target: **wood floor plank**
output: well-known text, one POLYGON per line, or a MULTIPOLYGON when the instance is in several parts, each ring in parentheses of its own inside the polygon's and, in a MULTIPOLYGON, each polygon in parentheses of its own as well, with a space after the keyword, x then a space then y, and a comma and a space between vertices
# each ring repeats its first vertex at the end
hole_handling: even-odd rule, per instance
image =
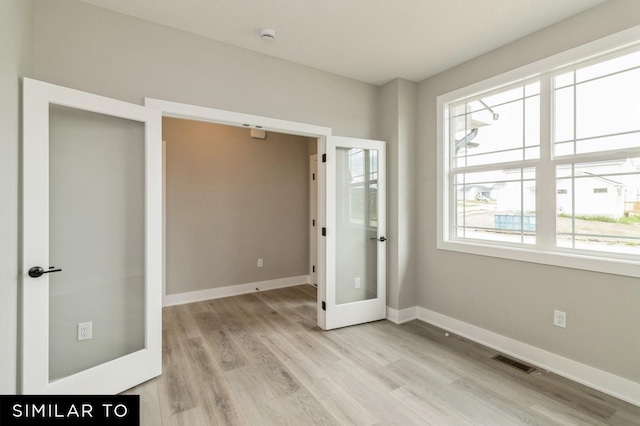
POLYGON ((457 411, 452 410, 437 401, 433 399, 426 399, 421 395, 406 386, 395 390, 390 394, 402 404, 421 418, 424 422, 424 424, 437 426, 444 425, 458 426, 475 424, 468 420, 457 411))
POLYGON ((164 426, 182 426, 205 425, 213 425, 212 421, 204 407, 197 407, 177 413, 167 418, 163 422, 164 426))
POLYGON ((610 422, 610 419, 605 422, 595 419, 592 417, 555 401, 549 399, 542 402, 537 402, 531 406, 531 410, 549 419, 547 424, 551 425, 592 426, 603 426, 613 424, 615 424, 610 422))
POLYGON ((349 392, 345 390, 332 380, 331 376, 317 364, 296 348, 290 341, 292 334, 274 334, 262 338, 270 349, 320 402, 340 424, 374 425, 378 419, 356 401, 349 392))
POLYGON ((157 379, 159 403, 163 419, 168 418, 183 411, 187 411, 200 405, 200 401, 197 397, 196 386, 194 386, 198 378, 190 373, 186 367, 178 363, 174 363, 163 367, 162 375, 157 379))
MULTIPOLYGON (((187 305, 179 305, 166 308, 166 314, 170 315, 170 325, 174 330, 178 338, 184 340, 196 337, 200 337, 200 332, 191 315, 191 304, 187 305)), ((165 315, 164 311, 162 315, 165 315)))
POLYGON ((337 383, 345 390, 351 393, 356 400, 374 415, 379 418, 381 424, 390 425, 404 425, 419 424, 423 423, 420 417, 411 411, 405 410, 387 390, 382 391, 371 378, 354 371, 351 364, 346 364, 344 360, 340 360, 334 367, 331 373, 333 380, 337 383))
MULTIPOLYGON (((348 341, 372 359, 381 364, 385 365, 399 360, 403 358, 404 354, 393 347, 389 345, 378 345, 376 340, 371 338, 368 334, 362 332, 359 328, 353 327, 346 327, 342 329, 335 330, 334 333, 348 341)), ((365 327, 369 325, 369 324, 362 326, 365 327)))
POLYGON ((523 424, 545 426, 552 424, 549 418, 536 411, 531 409, 531 403, 513 393, 506 395, 499 392, 495 392, 493 388, 475 380, 460 379, 452 383, 451 388, 463 395, 466 395, 476 400, 483 406, 485 410, 494 412, 512 424, 523 424))
POLYGON ((218 362, 211 352, 210 348, 206 343, 206 339, 194 338, 187 342, 188 361, 191 369, 199 379, 194 385, 197 386, 198 393, 202 406, 206 411, 208 416, 212 423, 229 425, 242 424, 246 424, 248 420, 243 415, 237 403, 232 400, 230 387, 224 378, 224 365, 218 362))
POLYGON ((431 364, 420 363, 407 359, 401 359, 389 364, 388 368, 404 379, 409 382, 425 383, 432 387, 440 387, 449 385, 460 379, 460 375, 438 368, 433 368, 431 364))
POLYGON ((225 370, 229 370, 246 365, 246 360, 232 340, 229 338, 217 316, 209 311, 195 314, 195 320, 202 333, 202 341, 210 347, 211 352, 215 358, 217 363, 225 370))
POLYGON ((266 424, 276 425, 283 424, 289 425, 312 424, 338 424, 335 420, 317 400, 304 388, 300 386, 285 390, 278 386, 274 387, 271 382, 271 375, 264 370, 254 365, 249 365, 244 367, 226 372, 225 374, 235 392, 236 396, 244 402, 243 406, 248 406, 253 413, 255 419, 261 418, 266 420, 266 424))
POLYGON ((636 413, 635 406, 631 408, 626 408, 618 411, 608 420, 608 424, 612 426, 635 426, 640 425, 640 414, 636 413))
POLYGON ((269 425, 282 424, 282 417, 278 409, 279 405, 276 401, 278 398, 276 394, 267 387, 262 387, 257 385, 255 375, 251 365, 247 365, 243 367, 225 372, 224 375, 225 379, 229 384, 235 400, 242 408, 244 415, 251 420, 251 424, 262 425, 269 425))
POLYGON ((379 386, 390 392, 404 385, 406 380, 382 364, 376 361, 348 339, 340 336, 340 334, 333 331, 316 333, 313 336, 330 348, 334 348, 341 353, 344 363, 349 365, 351 370, 358 372, 368 377, 379 386))
POLYGON ((495 351, 425 323, 414 321, 401 325, 381 321, 325 332, 316 326, 316 288, 305 285, 164 308, 163 313, 163 375, 128 391, 141 396, 141 425, 302 425, 325 424, 354 425, 556 425, 640 425, 640 408, 542 370, 526 374, 492 360, 495 351))
POLYGON ((307 329, 313 329, 317 327, 316 314, 316 307, 306 303, 304 297, 309 298, 303 293, 296 295, 286 291, 282 291, 287 289, 278 290, 256 293, 256 295, 274 310, 281 314, 286 316, 289 321, 300 325, 307 329))
POLYGON ((163 424, 161 412, 161 408, 159 404, 159 397, 158 393, 157 380, 150 380, 122 393, 126 395, 140 395, 140 424, 145 425, 161 425, 163 424))

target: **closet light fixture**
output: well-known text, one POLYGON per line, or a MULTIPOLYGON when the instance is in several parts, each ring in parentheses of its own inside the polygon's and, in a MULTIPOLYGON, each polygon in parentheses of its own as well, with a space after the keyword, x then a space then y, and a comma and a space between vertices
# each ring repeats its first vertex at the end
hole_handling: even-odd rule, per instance
POLYGON ((262 140, 266 139, 267 135, 266 131, 258 129, 251 129, 250 134, 252 138, 257 139, 262 139, 262 140))

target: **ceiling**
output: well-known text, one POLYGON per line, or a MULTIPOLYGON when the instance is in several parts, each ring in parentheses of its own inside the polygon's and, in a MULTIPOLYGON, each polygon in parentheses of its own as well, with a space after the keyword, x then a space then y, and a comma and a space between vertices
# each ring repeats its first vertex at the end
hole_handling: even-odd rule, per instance
POLYGON ((94 5, 268 55, 369 83, 380 85, 398 77, 417 82, 602 3, 607 0, 124 0, 79 0, 94 5), (269 42, 259 39, 260 30, 266 27, 276 30, 276 41, 269 42))

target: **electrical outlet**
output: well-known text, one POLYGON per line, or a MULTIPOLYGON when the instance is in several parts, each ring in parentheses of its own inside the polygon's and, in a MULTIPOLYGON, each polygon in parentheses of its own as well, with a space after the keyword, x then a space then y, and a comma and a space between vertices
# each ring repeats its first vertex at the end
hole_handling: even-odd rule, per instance
POLYGON ((257 266, 259 267, 263 267, 264 265, 263 259, 261 258, 257 260, 257 266))
POLYGON ((358 289, 361 287, 361 278, 359 277, 355 277, 355 288, 358 289))
POLYGON ((554 325, 562 328, 566 328, 566 313, 562 311, 556 310, 554 310, 554 316, 553 323, 554 325))
POLYGON ((77 328, 78 335, 77 337, 77 341, 88 340, 92 339, 92 322, 87 322, 83 323, 78 323, 77 328))

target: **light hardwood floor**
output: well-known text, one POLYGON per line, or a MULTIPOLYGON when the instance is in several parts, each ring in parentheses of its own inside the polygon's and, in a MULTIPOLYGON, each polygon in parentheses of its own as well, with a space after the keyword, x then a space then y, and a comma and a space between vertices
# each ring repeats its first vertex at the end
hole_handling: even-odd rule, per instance
POLYGON ((141 425, 186 425, 193 426, 223 424, 252 425, 297 425, 320 424, 359 425, 518 425, 640 425, 640 408, 543 371, 536 371, 528 375, 492 360, 495 351, 453 335, 446 337, 443 330, 418 321, 399 325, 382 321, 325 332, 316 327, 316 289, 308 285, 165 308, 163 312, 163 375, 126 392, 141 395, 141 425))

